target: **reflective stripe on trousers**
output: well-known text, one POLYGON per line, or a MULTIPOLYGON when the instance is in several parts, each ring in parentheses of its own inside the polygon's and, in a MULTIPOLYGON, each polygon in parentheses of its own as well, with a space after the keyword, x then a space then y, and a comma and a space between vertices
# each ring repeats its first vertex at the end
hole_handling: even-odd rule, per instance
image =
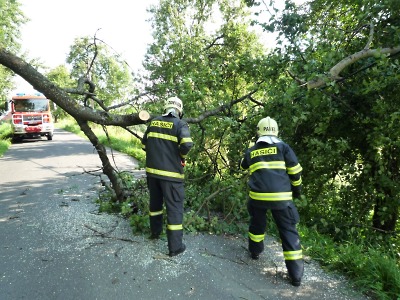
MULTIPOLYGON (((285 262, 290 278, 302 278, 304 266, 300 240, 296 225, 299 221, 299 218, 297 210, 293 203, 285 209, 275 210, 271 210, 272 215, 277 226, 280 235, 285 262)), ((256 207, 252 205, 252 200, 248 202, 248 209, 250 217, 249 234, 248 242, 249 251, 252 253, 261 253, 264 249, 264 237, 267 223, 266 214, 268 209, 264 208, 256 207)))
POLYGON ((150 227, 152 234, 160 234, 162 231, 163 223, 162 219, 163 215, 158 213, 163 210, 163 205, 165 201, 167 216, 167 227, 168 247, 170 252, 174 252, 182 247, 183 229, 182 221, 183 221, 184 186, 184 182, 174 182, 151 177, 147 176, 147 182, 150 194, 150 227))

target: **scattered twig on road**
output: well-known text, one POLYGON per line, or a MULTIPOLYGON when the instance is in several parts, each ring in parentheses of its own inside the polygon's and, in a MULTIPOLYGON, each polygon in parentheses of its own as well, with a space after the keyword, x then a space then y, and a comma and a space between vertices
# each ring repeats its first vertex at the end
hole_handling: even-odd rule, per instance
POLYGON ((118 257, 118 256, 119 250, 120 252, 123 248, 124 247, 119 247, 114 253, 114 256, 117 257, 118 257))
POLYGON ((248 263, 247 263, 242 260, 239 261, 235 260, 222 256, 209 252, 206 248, 204 252, 204 254, 219 258, 233 262, 239 264, 244 264, 248 265, 248 263))
POLYGON ((101 237, 104 238, 112 239, 117 240, 128 242, 135 243, 139 243, 139 241, 137 241, 127 238, 113 237, 108 235, 108 233, 104 233, 97 230, 86 224, 84 224, 84 228, 85 227, 91 230, 96 233, 96 235, 101 237))
POLYGON ((167 256, 169 255, 161 254, 155 254, 157 255, 153 255, 153 259, 162 259, 172 261, 171 257, 167 256))
POLYGON ((102 245, 106 243, 103 242, 97 242, 93 243, 89 243, 89 246, 84 249, 89 249, 90 248, 98 245, 102 245))

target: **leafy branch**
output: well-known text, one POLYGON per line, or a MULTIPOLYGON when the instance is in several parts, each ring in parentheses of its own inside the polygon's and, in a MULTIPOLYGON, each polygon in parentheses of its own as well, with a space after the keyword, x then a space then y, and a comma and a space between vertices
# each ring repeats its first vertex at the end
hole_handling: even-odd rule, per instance
MULTIPOLYGON (((395 47, 376 49, 370 49, 366 48, 347 57, 342 60, 333 67, 329 71, 328 79, 335 80, 341 80, 340 73, 347 67, 362 59, 382 55, 394 55, 400 52, 400 45, 395 47)), ((324 79, 325 76, 320 76, 316 79, 307 82, 308 89, 318 88, 325 85, 327 83, 324 79)))

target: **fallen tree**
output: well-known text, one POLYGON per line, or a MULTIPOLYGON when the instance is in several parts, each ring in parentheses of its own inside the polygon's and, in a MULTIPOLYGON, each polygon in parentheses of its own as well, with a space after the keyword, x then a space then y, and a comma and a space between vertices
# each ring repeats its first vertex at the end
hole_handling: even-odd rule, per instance
POLYGON ((29 64, 19 57, 1 47, 0 52, 0 64, 10 69, 31 84, 33 88, 41 92, 69 114, 76 120, 81 129, 95 148, 101 160, 103 172, 111 182, 111 188, 114 192, 114 200, 119 201, 125 199, 127 191, 125 189, 122 181, 118 174, 117 170, 112 166, 108 157, 106 149, 99 141, 97 137, 89 126, 88 122, 92 122, 103 125, 111 125, 123 127, 142 124, 146 123, 150 118, 150 114, 144 110, 134 114, 121 115, 109 113, 107 110, 96 110, 92 108, 83 106, 73 99, 70 95, 70 93, 85 95, 88 98, 94 99, 93 88, 89 80, 84 79, 80 80, 77 88, 68 92, 53 83, 29 64), (89 88, 88 92, 85 88, 89 88))

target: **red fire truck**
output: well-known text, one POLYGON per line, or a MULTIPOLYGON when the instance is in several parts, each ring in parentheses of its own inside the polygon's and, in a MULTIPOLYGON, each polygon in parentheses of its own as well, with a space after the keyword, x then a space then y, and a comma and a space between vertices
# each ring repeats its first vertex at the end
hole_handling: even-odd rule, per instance
POLYGON ((12 123, 13 131, 13 141, 19 141, 25 138, 39 138, 43 136, 46 136, 48 140, 52 140, 54 129, 53 119, 51 114, 49 101, 42 93, 28 94, 19 93, 12 97, 11 104, 12 123))

